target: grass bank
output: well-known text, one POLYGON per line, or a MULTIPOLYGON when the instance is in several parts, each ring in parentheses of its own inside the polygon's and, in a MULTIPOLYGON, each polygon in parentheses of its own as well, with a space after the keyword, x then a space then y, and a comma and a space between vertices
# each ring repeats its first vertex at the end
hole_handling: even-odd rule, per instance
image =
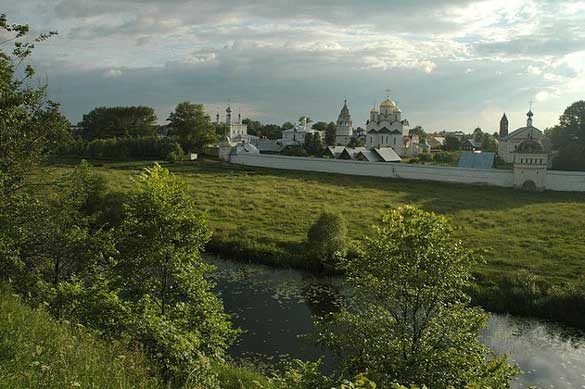
MULTIPOLYGON (((447 216, 456 228, 456 236, 469 247, 485 250, 486 263, 475 268, 481 288, 475 297, 482 305, 517 312, 520 304, 516 308, 495 303, 496 298, 504 297, 493 292, 520 283, 516 290, 533 290, 532 296, 554 296, 560 293, 555 288, 572 288, 585 274, 585 240, 581 237, 585 230, 585 195, 580 193, 525 193, 506 188, 486 187, 418 181, 242 167, 223 163, 198 161, 194 163, 167 165, 170 169, 184 179, 201 209, 206 210, 215 236, 207 249, 243 261, 304 268, 302 243, 307 230, 322 210, 330 208, 342 213, 347 220, 351 239, 358 241, 368 234, 370 226, 378 221, 383 211, 399 206, 409 204, 447 216), (535 277, 538 287, 533 287, 513 276, 526 273, 535 277)), ((108 180, 112 188, 123 190, 130 187, 130 174, 152 164, 144 162, 102 163, 97 168, 108 180)), ((51 174, 60 174, 69 169, 67 165, 50 167, 51 174)))

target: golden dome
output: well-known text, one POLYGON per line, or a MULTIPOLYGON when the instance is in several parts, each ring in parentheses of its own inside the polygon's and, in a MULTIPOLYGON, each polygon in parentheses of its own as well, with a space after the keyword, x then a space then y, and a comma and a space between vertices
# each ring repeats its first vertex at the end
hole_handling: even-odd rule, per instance
POLYGON ((380 108, 392 108, 396 107, 396 103, 388 98, 381 103, 380 108))

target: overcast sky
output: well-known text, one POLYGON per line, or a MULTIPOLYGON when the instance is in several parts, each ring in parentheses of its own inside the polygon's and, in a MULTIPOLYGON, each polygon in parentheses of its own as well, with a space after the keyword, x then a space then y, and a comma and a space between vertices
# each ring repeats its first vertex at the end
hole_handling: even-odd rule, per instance
POLYGON ((330 1, 302 0, 197 1, 189 0, 1 0, 0 12, 5 12, 12 21, 30 24, 34 31, 57 30, 60 35, 37 47, 32 61, 49 85, 51 97, 62 103, 63 110, 74 123, 95 106, 130 105, 148 105, 155 108, 160 121, 164 122, 175 105, 185 100, 205 104, 211 117, 228 101, 246 117, 267 122, 293 121, 303 114, 316 120, 335 121, 346 98, 355 126, 364 126, 371 106, 384 98, 388 88, 412 126, 421 124, 426 130, 457 129, 468 131, 478 126, 491 131, 496 129, 502 112, 506 112, 512 129, 524 125, 529 103, 533 99, 534 125, 543 129, 556 123, 563 110, 573 102, 585 98, 585 1, 533 0, 501 0, 483 1, 461 0, 330 1))

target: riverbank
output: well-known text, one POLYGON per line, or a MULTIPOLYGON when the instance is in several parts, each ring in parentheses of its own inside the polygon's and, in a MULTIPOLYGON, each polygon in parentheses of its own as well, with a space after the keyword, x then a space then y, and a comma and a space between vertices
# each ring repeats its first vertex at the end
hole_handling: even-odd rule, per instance
MULTIPOLYGON (((350 239, 358 242, 379 219, 383 211, 402 205, 409 204, 447 216, 456 229, 456 236, 471 248, 485 250, 486 262, 475 269, 478 286, 471 291, 475 302, 493 311, 506 312, 558 320, 581 328, 585 328, 585 313, 579 314, 574 307, 585 303, 585 288, 579 281, 585 273, 585 242, 580 235, 585 229, 585 195, 569 193, 525 193, 503 188, 482 187, 367 177, 249 168, 222 163, 197 161, 199 162, 168 165, 169 169, 183 178, 201 210, 206 211, 215 236, 207 247, 207 251, 245 262, 258 262, 272 266, 305 268, 302 243, 308 228, 324 209, 331 208, 341 212, 348 222, 350 239)), ((113 190, 124 190, 130 186, 130 174, 152 164, 147 162, 101 163, 96 168, 107 180, 113 190)), ((62 174, 70 169, 67 164, 50 168, 52 174, 62 174)))

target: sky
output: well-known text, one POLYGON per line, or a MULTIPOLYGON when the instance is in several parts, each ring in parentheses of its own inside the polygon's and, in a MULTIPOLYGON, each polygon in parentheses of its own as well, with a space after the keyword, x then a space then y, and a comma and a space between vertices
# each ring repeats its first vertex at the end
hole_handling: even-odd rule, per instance
POLYGON ((428 131, 453 130, 472 131, 477 125, 490 132, 497 130, 502 112, 507 114, 511 130, 524 125, 531 100, 535 126, 542 129, 555 125, 567 105, 585 98, 585 1, 521 0, 385 0, 336 1, 296 0, 201 1, 187 0, 0 0, 0 10, 10 21, 30 24, 33 33, 56 29, 60 34, 37 46, 31 60, 43 82, 48 82, 50 97, 62 104, 62 110, 74 124, 96 106, 145 105, 154 107, 162 124, 178 102, 186 101, 204 104, 212 118, 220 110, 223 116, 227 101, 246 118, 279 124, 306 115, 317 121, 335 121, 346 98, 355 127, 364 126, 372 106, 388 96, 397 102, 411 126, 420 125, 428 131))

